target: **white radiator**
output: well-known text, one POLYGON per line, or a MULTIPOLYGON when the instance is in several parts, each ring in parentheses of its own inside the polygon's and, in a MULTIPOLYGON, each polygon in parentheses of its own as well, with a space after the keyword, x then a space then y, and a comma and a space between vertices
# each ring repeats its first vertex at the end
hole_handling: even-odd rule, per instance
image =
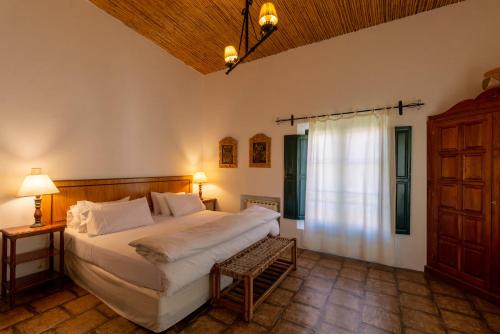
POLYGON ((243 195, 241 199, 242 205, 241 204, 242 209, 244 209, 254 205, 258 205, 275 211, 280 212, 280 199, 278 198, 262 197, 257 196, 243 195))

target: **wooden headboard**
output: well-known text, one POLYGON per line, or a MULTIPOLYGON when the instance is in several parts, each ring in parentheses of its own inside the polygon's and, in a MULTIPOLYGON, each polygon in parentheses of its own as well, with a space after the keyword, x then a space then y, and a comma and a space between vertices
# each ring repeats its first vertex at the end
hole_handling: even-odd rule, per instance
POLYGON ((60 191, 58 194, 42 196, 42 210, 43 218, 46 223, 60 223, 66 221, 66 213, 70 206, 81 200, 87 200, 97 202, 113 201, 128 196, 132 199, 138 198, 146 196, 151 208, 152 206, 150 192, 192 192, 192 176, 167 176, 163 177, 149 177, 127 178, 103 179, 79 180, 71 180, 53 181, 60 191))

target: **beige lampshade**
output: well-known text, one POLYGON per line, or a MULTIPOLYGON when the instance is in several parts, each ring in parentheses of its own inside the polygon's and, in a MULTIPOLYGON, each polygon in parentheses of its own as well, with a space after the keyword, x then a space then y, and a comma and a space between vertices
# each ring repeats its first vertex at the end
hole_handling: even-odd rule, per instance
POLYGON ((59 193, 59 191, 48 175, 42 174, 37 174, 42 171, 38 169, 33 169, 31 175, 26 176, 18 192, 18 197, 29 196, 36 196, 52 194, 59 193))
POLYGON ((234 64, 237 62, 238 58, 238 54, 234 46, 230 45, 225 47, 224 56, 225 61, 227 65, 234 64))
POLYGON ((269 3, 264 3, 261 8, 259 17, 259 25, 264 28, 269 29, 272 27, 276 26, 278 23, 278 18, 277 13, 275 7, 273 3, 267 2, 269 3))
POLYGON ((201 171, 197 172, 196 172, 193 177, 193 182, 196 183, 203 183, 207 181, 207 177, 205 173, 201 171))

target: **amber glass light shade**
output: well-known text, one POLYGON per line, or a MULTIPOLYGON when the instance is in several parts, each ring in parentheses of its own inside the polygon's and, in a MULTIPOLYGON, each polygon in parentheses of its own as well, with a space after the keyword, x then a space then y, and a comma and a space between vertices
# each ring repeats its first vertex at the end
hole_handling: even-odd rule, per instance
POLYGON ((277 12, 273 3, 268 2, 263 4, 260 11, 259 25, 261 26, 262 31, 266 32, 270 31, 273 27, 277 26, 278 20, 277 12))
POLYGON ((236 63, 238 59, 238 54, 234 46, 230 45, 225 47, 224 57, 226 65, 230 66, 231 65, 236 63))

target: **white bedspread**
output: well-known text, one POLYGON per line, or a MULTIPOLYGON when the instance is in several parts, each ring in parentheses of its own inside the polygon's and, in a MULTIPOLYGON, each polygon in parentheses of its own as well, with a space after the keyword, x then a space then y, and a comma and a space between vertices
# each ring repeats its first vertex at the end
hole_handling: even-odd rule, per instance
POLYGON ((149 260, 154 263, 160 263, 173 262, 206 251, 215 246, 223 243, 243 234, 259 226, 270 222, 280 217, 278 212, 259 206, 253 206, 235 214, 228 215, 202 225, 195 226, 191 228, 173 234, 169 232, 161 234, 156 234, 132 241, 129 245, 136 248, 137 252, 149 260))
POLYGON ((154 265, 136 252, 134 248, 128 245, 132 240, 156 234, 175 233, 216 220, 229 214, 211 211, 206 210, 182 217, 155 217, 155 224, 116 233, 94 237, 88 237, 87 234, 79 233, 71 229, 66 229, 66 251, 71 252, 78 257, 103 269, 133 284, 156 290, 165 295, 172 295, 186 285, 209 273, 213 264, 223 260, 263 238, 270 233, 275 234, 279 233, 279 227, 276 220, 256 227, 228 241, 215 246, 204 252, 193 255, 172 263, 166 263, 159 265, 154 265))

